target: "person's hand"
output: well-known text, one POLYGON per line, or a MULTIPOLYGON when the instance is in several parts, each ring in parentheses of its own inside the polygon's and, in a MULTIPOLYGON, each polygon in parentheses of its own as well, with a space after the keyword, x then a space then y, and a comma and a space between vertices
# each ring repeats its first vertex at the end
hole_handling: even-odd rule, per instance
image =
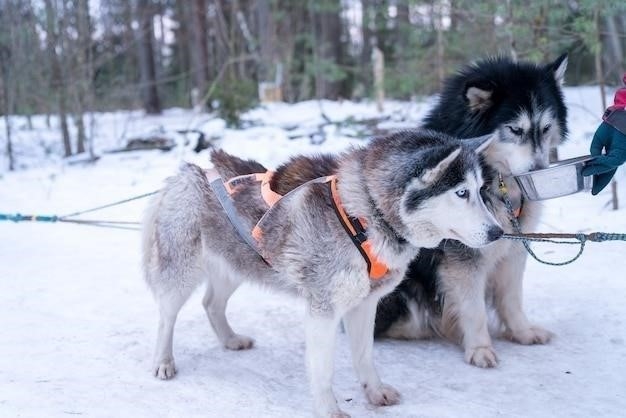
POLYGON ((591 144, 590 151, 591 155, 596 156, 594 160, 588 163, 583 169, 582 174, 585 176, 593 175, 592 195, 596 195, 608 185, 615 173, 618 167, 626 161, 626 135, 615 128, 606 122, 603 122, 596 131, 591 144), (602 154, 603 149, 607 152, 602 154))

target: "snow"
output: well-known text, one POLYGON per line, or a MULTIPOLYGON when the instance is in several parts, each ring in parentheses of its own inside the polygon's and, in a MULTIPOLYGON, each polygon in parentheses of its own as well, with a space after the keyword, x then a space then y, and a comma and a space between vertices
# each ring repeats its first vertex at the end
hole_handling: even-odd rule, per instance
MULTIPOLYGON (((245 285, 235 293, 227 312, 235 330, 257 339, 253 350, 234 352, 221 348, 200 306, 201 292, 197 292, 179 314, 174 348, 179 372, 174 381, 157 381, 150 373, 157 320, 156 306, 142 280, 139 262, 139 233, 64 224, 0 223, 0 416, 41 417, 83 416, 184 417, 310 417, 311 403, 304 366, 303 303, 295 298, 245 285)), ((342 408, 354 416, 419 417, 500 416, 539 417, 623 417, 626 410, 626 242, 589 243, 581 260, 564 267, 549 267, 529 260, 525 280, 526 310, 531 319, 556 333, 556 338, 546 346, 522 346, 496 339, 495 345, 501 362, 496 369, 482 370, 464 364, 460 347, 441 341, 384 341, 375 343, 375 361, 383 380, 401 390, 403 403, 389 408, 369 407, 354 375, 345 334, 338 337, 334 388, 342 408)), ((168 153, 158 151, 106 154, 94 165, 69 165, 62 162, 57 129, 46 127, 44 117, 34 117, 34 131, 27 131, 25 119, 14 119, 18 172, 0 172, 0 212, 63 214, 155 190, 183 159, 207 166, 207 151, 194 155, 192 144, 184 146, 184 136, 173 132, 180 129, 201 129, 209 136, 221 137, 217 144, 229 152, 274 166, 296 153, 335 152, 363 142, 334 127, 327 127, 328 141, 314 146, 307 137, 288 139, 291 128, 306 129, 323 121, 317 101, 292 105, 278 104, 255 109, 245 117, 263 125, 234 131, 212 116, 175 108, 158 117, 146 117, 140 112, 97 113, 94 118, 97 152, 120 146, 120 137, 161 131, 175 136, 181 145, 168 153)), ((606 205, 611 196, 607 189, 595 198, 586 192, 547 202, 539 232, 611 231, 626 232, 625 208, 614 212, 606 205)), ((560 150, 562 159, 585 154, 601 113, 597 88, 566 88, 570 117, 571 140, 560 150)), ((377 116, 373 103, 322 102, 323 111, 331 120, 377 116)), ((410 115, 407 126, 421 119, 430 102, 414 103, 388 102, 385 110, 391 126, 410 115)), ((83 216, 87 219, 139 220, 145 201, 139 201, 83 216)), ((543 245, 535 247, 539 255, 556 261, 571 257, 576 249, 543 245)), ((622 203, 626 198, 626 179, 623 168, 618 174, 622 203)))

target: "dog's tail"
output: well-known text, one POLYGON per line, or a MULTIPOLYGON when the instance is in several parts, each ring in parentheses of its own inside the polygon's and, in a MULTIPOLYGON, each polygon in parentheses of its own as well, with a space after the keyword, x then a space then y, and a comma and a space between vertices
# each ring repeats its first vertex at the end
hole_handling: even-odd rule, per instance
POLYGON ((229 154, 221 150, 212 150, 210 158, 212 163, 214 164, 215 168, 223 179, 228 179, 236 176, 249 174, 266 172, 268 170, 263 165, 253 160, 245 160, 229 154))
POLYGON ((159 295, 166 289, 174 287, 193 277, 199 277, 202 267, 200 262, 202 249, 201 226, 205 222, 209 212, 207 197, 212 193, 206 177, 202 169, 196 165, 185 163, 180 166, 178 174, 167 179, 165 185, 158 194, 153 197, 144 215, 142 230, 142 263, 146 281, 155 295, 159 295))

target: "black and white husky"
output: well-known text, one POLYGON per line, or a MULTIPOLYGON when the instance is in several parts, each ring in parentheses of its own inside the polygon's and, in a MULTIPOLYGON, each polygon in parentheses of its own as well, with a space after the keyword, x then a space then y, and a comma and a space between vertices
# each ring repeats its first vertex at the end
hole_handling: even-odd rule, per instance
MULTIPOLYGON (((442 239, 454 238, 471 247, 485 246, 501 236, 502 230, 479 195, 484 183, 479 154, 491 140, 462 143, 446 135, 429 131, 411 131, 373 140, 366 148, 355 148, 336 158, 315 158, 299 157, 278 168, 269 185, 278 195, 290 191, 269 209, 263 186, 246 180, 230 183, 231 199, 241 222, 251 226, 262 220, 262 234, 256 235, 262 256, 239 235, 211 188, 205 171, 191 164, 184 165, 153 200, 146 214, 143 230, 143 266, 146 280, 158 303, 160 318, 153 373, 162 380, 172 378, 176 371, 172 349, 174 324, 179 311, 194 289, 202 283, 208 284, 202 304, 215 333, 225 347, 235 350, 251 348, 253 339, 233 332, 225 316, 227 301, 242 281, 248 280, 303 296, 307 306, 305 320, 306 358, 315 410, 320 417, 346 417, 339 409, 331 387, 333 372, 333 352, 338 322, 343 318, 350 341, 356 373, 368 399, 373 405, 392 405, 400 399, 394 388, 381 382, 372 360, 374 320, 379 299, 393 290, 405 275, 408 264, 422 247, 435 247, 442 239), (360 236, 369 243, 369 250, 386 269, 377 277, 372 277, 362 250, 341 221, 349 217, 367 228, 360 236), (325 182, 305 182, 321 171, 321 175, 333 175, 330 186, 325 182), (442 211, 454 212, 460 216, 440 217, 442 211), (347 216, 340 215, 339 205, 347 216)), ((222 152, 214 152, 212 158, 215 168, 224 179, 266 171, 259 163, 241 160, 222 152)))
MULTIPOLYGON (((540 204, 523 200, 520 190, 511 175, 547 167, 549 160, 549 150, 567 136, 566 111, 561 89, 568 57, 564 55, 548 65, 512 61, 505 58, 487 59, 468 66, 447 80, 436 106, 425 119, 424 127, 459 137, 471 137, 496 132, 496 138, 485 153, 485 174, 487 183, 482 196, 507 233, 512 232, 511 215, 505 204, 499 185, 499 176, 503 178, 523 232, 534 232, 540 216, 540 204)), ((494 307, 500 323, 498 328, 510 339, 521 344, 544 344, 550 340, 551 332, 529 322, 522 308, 522 282, 527 254, 521 243, 503 240, 483 249, 471 249, 457 241, 447 240, 436 249, 422 250, 409 268, 406 280, 391 294, 381 300, 376 319, 376 335, 397 338, 425 338, 440 335, 463 344, 467 363, 482 367, 494 367, 497 363, 488 328, 487 304, 494 307)), ((451 209, 439 214, 444 217, 463 216, 451 209)))

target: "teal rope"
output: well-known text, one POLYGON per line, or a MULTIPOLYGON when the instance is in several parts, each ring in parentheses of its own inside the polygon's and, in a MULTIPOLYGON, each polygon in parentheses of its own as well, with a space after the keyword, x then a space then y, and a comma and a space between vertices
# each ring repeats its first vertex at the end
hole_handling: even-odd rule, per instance
POLYGON ((544 264, 555 266, 560 266, 572 263, 582 255, 586 241, 596 242, 617 241, 626 241, 626 233, 616 233, 594 232, 589 234, 552 234, 553 235, 566 235, 562 238, 570 238, 569 236, 577 241, 569 241, 557 240, 549 238, 541 237, 541 235, 550 236, 551 234, 526 234, 520 233, 515 235, 509 234, 504 234, 502 238, 521 241, 531 256, 538 261, 544 264), (562 262, 551 262, 539 259, 529 246, 528 241, 539 242, 544 242, 556 244, 575 245, 581 244, 579 251, 572 259, 562 262))
POLYGON ((61 218, 55 215, 48 216, 44 215, 24 215, 17 213, 19 214, 0 214, 0 221, 11 221, 16 223, 25 221, 42 222, 54 223, 57 222, 81 224, 91 226, 114 228, 118 229, 139 230, 139 222, 114 221, 86 220, 67 219, 61 218))
POLYGON ((615 241, 619 240, 626 241, 626 233, 611 233, 599 232, 595 232, 588 235, 587 238, 588 240, 596 242, 615 241))
POLYGON ((0 214, 0 221, 4 220, 7 221, 17 222, 26 221, 49 222, 55 222, 59 221, 59 217, 55 215, 45 216, 47 215, 23 215, 18 213, 16 214, 0 214))
POLYGON ((537 261, 543 264, 554 266, 562 266, 573 263, 575 261, 582 255, 588 237, 584 234, 576 234, 575 238, 578 242, 565 241, 559 240, 559 241, 543 238, 530 238, 522 234, 520 235, 512 235, 506 234, 501 237, 503 238, 521 241, 528 253, 537 261), (545 242, 557 244, 563 244, 574 245, 581 244, 578 253, 571 259, 561 262, 553 262, 540 259, 534 252, 529 245, 529 241, 538 242, 545 242))
POLYGON ((55 223, 56 222, 61 222, 81 224, 85 225, 103 227, 134 230, 140 229, 130 225, 139 225, 139 222, 112 221, 102 220, 83 220, 67 219, 69 218, 122 204, 147 197, 159 192, 158 190, 108 204, 62 216, 52 215, 23 215, 19 213, 14 214, 0 213, 0 221, 11 221, 16 223, 26 221, 55 223))
POLYGON ((626 241, 626 234, 614 233, 595 232, 588 235, 581 233, 573 235, 572 238, 577 240, 577 242, 565 241, 557 241, 552 239, 546 238, 534 236, 528 236, 521 232, 521 227, 519 221, 514 212, 512 203, 509 197, 506 185, 501 174, 498 172, 499 180, 499 188, 509 215, 511 225, 516 233, 516 235, 504 234, 502 238, 521 241, 527 252, 537 261, 543 264, 554 266, 563 266, 574 262, 582 255, 587 240, 598 242, 602 242, 612 240, 621 240, 626 241), (552 262, 540 259, 530 247, 530 241, 537 242, 546 242, 558 244, 581 245, 578 253, 571 259, 561 262, 552 262))

